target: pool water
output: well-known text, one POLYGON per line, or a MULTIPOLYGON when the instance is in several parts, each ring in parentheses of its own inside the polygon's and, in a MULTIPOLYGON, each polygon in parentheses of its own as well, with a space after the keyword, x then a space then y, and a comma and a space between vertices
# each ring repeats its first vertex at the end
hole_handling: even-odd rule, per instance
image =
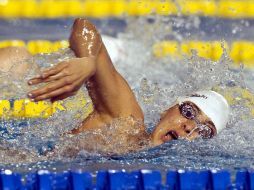
MULTIPOLYGON (((195 31, 201 27, 202 20, 197 17, 188 20, 176 19, 171 20, 154 17, 149 17, 148 19, 128 18, 124 21, 126 28, 118 34, 118 38, 123 42, 125 51, 120 61, 114 64, 118 70, 130 84, 145 114, 145 121, 148 131, 151 131, 158 121, 161 112, 169 107, 178 96, 202 89, 213 89, 225 95, 231 101, 231 114, 228 126, 220 135, 208 140, 198 139, 192 142, 184 140, 172 141, 158 147, 151 148, 145 146, 141 151, 122 154, 121 150, 131 146, 135 148, 136 144, 125 144, 123 138, 116 135, 112 136, 115 131, 123 129, 128 133, 136 134, 134 129, 126 129, 121 123, 121 119, 116 120, 108 132, 104 130, 92 133, 88 132, 75 137, 62 137, 61 134, 75 127, 84 119, 86 110, 82 108, 73 108, 66 113, 60 111, 50 118, 37 120, 27 118, 25 127, 12 129, 8 125, 14 121, 5 121, 3 125, 9 129, 8 134, 2 135, 0 150, 0 162, 2 167, 22 172, 40 169, 47 169, 60 171, 72 168, 79 168, 91 171, 113 168, 117 169, 124 168, 129 169, 146 168, 163 170, 172 169, 228 169, 233 171, 239 168, 252 168, 254 163, 253 116, 251 112, 253 108, 253 102, 251 90, 253 82, 253 72, 238 66, 233 66, 226 50, 219 61, 215 62, 198 57, 194 51, 190 58, 177 59, 171 58, 156 59, 153 55, 151 50, 153 43, 166 38, 174 38, 180 41, 187 37, 192 38, 198 37, 195 31), (94 140, 93 135, 99 135, 109 146, 109 154, 99 151, 106 147, 94 140), (244 98, 244 94, 249 93, 248 99, 244 98), (120 150, 112 154, 111 150, 120 150), (186 31, 179 30, 184 27, 186 31), (13 133, 15 138, 10 138, 13 133)), ((39 70, 31 69, 23 80, 15 81, 18 91, 14 88, 10 88, 10 82, 4 78, 11 79, 10 73, 2 75, 1 79, 6 81, 5 85, 1 87, 8 96, 3 93, 3 99, 12 99, 25 98, 28 89, 24 81, 35 74, 39 70)), ((46 55, 38 55, 29 60, 32 68, 36 68, 38 64, 41 68, 74 56, 69 49, 46 55)), ((70 98, 64 103, 73 102, 79 102, 82 98, 89 99, 86 90, 82 89, 77 97, 70 98)), ((209 32, 203 32, 201 38, 210 38, 209 32)), ((226 34, 221 35, 215 31, 213 35, 219 38, 224 38, 226 34)), ((237 34, 231 34, 228 39, 235 38, 237 34)), ((64 35, 69 28, 69 24, 63 31, 64 35)), ((241 29, 242 22, 235 26, 241 29)), ((92 105, 89 100, 86 106, 92 105)), ((250 33, 246 32, 246 37, 250 33)), ((107 28, 104 24, 103 29, 107 28)))

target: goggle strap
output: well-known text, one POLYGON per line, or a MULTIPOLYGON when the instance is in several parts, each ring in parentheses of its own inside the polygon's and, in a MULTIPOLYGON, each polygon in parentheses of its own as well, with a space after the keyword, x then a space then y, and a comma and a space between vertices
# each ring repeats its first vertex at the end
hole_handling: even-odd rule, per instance
POLYGON ((197 125, 195 128, 191 130, 189 134, 188 133, 187 137, 191 136, 196 129, 200 129, 199 128, 197 125))

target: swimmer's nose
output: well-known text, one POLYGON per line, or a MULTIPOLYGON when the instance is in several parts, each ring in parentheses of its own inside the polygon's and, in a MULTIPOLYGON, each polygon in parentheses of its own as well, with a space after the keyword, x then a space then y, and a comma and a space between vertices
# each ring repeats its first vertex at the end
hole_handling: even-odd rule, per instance
POLYGON ((186 133, 189 134, 191 133, 196 126, 195 124, 189 123, 185 123, 184 125, 183 123, 183 128, 186 133))

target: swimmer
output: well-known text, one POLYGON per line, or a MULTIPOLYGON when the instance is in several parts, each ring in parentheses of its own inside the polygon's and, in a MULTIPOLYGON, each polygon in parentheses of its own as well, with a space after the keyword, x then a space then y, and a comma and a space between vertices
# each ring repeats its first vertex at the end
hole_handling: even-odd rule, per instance
POLYGON ((32 56, 25 48, 19 47, 6 47, 8 48, 4 48, 0 49, 0 63, 1 61, 0 67, 0 71, 1 73, 5 73, 9 72, 12 73, 12 77, 17 78, 24 75, 25 73, 29 68, 29 64, 16 64, 24 61, 32 57, 32 56))
MULTIPOLYGON (((74 52, 77 58, 62 62, 42 72, 42 74, 28 81, 31 86, 45 83, 45 85, 28 93, 28 97, 33 101, 50 100, 53 102, 75 95, 82 85, 85 85, 93 102, 94 111, 85 119, 81 125, 71 131, 72 134, 78 134, 90 130, 106 127, 117 118, 132 118, 137 121, 143 123, 140 127, 140 134, 151 141, 152 146, 156 146, 172 140, 183 138, 191 140, 198 138, 211 138, 220 132, 225 128, 229 117, 229 105, 223 96, 213 91, 200 91, 184 97, 179 97, 173 105, 161 114, 161 118, 151 135, 147 134, 144 122, 144 115, 130 87, 123 77, 118 73, 113 64, 99 33, 94 25, 85 19, 76 19, 74 23, 70 38, 70 47, 74 52)), ((127 126, 131 128, 132 124, 127 126)))

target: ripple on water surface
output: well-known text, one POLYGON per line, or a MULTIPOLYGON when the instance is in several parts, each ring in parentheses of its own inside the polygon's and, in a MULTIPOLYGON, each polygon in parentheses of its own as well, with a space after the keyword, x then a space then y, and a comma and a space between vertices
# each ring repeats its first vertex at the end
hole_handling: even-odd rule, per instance
MULTIPOLYGON (((159 120, 160 113, 171 105, 179 95, 183 95, 198 90, 213 89, 223 94, 231 100, 231 117, 227 128, 221 134, 210 140, 198 139, 192 142, 181 140, 169 142, 161 146, 153 148, 148 148, 149 142, 141 139, 137 141, 126 138, 125 133, 134 136, 138 134, 139 122, 130 130, 123 118, 116 119, 109 128, 111 130, 99 130, 85 133, 78 136, 64 136, 60 135, 75 127, 83 121, 86 109, 74 108, 66 112, 57 112, 52 118, 36 120, 32 119, 26 121, 26 128, 12 128, 13 121, 2 121, 2 125, 8 129, 8 133, 2 134, 0 150, 0 162, 3 167, 23 171, 41 169, 61 170, 69 168, 82 168, 90 170, 95 170, 105 168, 122 168, 133 169, 145 167, 162 169, 175 168, 201 169, 208 168, 228 168, 232 170, 245 167, 252 169, 254 153, 254 133, 253 128, 254 123, 251 111, 253 107, 254 98, 250 90, 246 87, 242 68, 231 68, 231 62, 226 52, 218 62, 207 60, 200 58, 193 51, 193 55, 190 59, 176 60, 171 58, 157 59, 150 53, 152 44, 166 35, 162 31, 170 32, 170 26, 162 28, 159 21, 147 24, 144 20, 132 22, 126 32, 119 37, 127 47, 122 60, 115 64, 120 73, 125 77, 134 91, 139 102, 145 113, 145 122, 150 132, 159 120), (144 148, 137 152, 126 153, 122 150, 130 150, 144 148), (244 98, 243 92, 248 93, 248 99, 244 98), (8 138, 16 132, 15 138, 8 138), (140 24, 144 24, 142 29, 138 29, 140 24), (141 31, 146 29, 146 35, 141 31)), ((13 78, 10 72, 1 73, 1 89, 5 92, 0 94, 2 99, 14 99, 25 98, 28 90, 30 90, 25 81, 32 76, 40 73, 41 69, 50 66, 55 63, 74 57, 73 53, 68 49, 47 55, 38 55, 20 64, 29 63, 30 68, 22 79, 13 78)), ((88 97, 86 90, 82 89, 77 96, 68 99, 64 102, 78 102, 88 97)), ((180 41, 179 34, 172 33, 180 41)), ((247 77, 252 74, 248 71, 247 77)), ((127 118, 128 122, 134 122, 127 118)), ((92 103, 88 101, 87 106, 92 103)))

